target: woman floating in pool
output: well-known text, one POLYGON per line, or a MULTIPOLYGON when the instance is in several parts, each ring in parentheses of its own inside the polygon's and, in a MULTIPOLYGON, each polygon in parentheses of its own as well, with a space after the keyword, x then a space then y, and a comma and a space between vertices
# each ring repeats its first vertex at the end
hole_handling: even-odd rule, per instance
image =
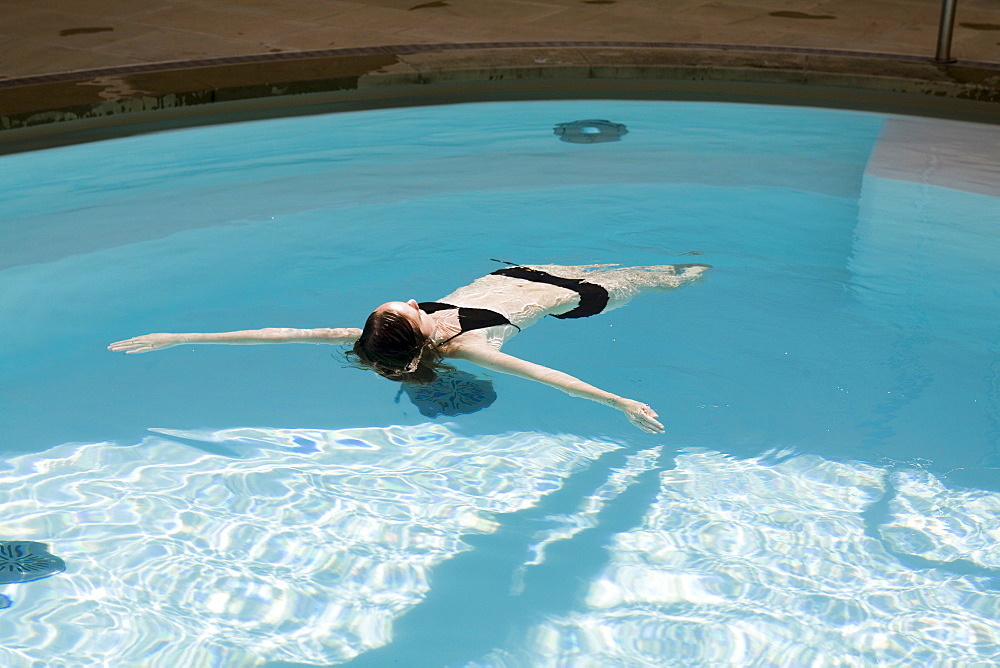
POLYGON ((355 328, 309 329, 271 328, 219 333, 153 333, 113 343, 108 350, 143 353, 183 344, 251 344, 284 343, 353 344, 351 354, 360 365, 392 380, 415 385, 433 382, 438 372, 449 368, 442 359, 462 359, 491 370, 540 382, 575 396, 599 402, 622 411, 637 427, 652 433, 664 431, 656 413, 645 404, 604 391, 567 374, 502 353, 499 349, 513 336, 548 314, 558 318, 583 318, 619 308, 641 293, 677 288, 698 278, 710 265, 688 264, 625 268, 610 265, 586 265, 580 266, 534 265, 509 266, 478 279, 435 302, 388 302, 375 309, 361 330, 355 328))

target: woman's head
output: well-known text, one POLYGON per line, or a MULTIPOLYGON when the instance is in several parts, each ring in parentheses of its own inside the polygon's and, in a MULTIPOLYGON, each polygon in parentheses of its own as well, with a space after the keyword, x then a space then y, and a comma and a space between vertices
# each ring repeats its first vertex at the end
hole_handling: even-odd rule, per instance
POLYGON ((414 300, 406 302, 389 302, 379 307, 368 317, 361 335, 354 346, 352 352, 362 366, 370 368, 380 375, 395 381, 418 384, 430 383, 436 379, 436 369, 440 367, 431 340, 435 327, 434 321, 422 311, 414 300))

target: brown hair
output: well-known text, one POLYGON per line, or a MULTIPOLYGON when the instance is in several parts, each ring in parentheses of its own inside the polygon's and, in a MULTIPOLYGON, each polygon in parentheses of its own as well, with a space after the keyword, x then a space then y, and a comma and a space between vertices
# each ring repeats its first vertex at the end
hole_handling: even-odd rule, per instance
POLYGON ((441 363, 433 345, 405 316, 390 310, 374 311, 367 319, 361 335, 348 355, 355 356, 360 367, 372 369, 380 375, 394 381, 415 384, 427 384, 436 380, 438 370, 451 368, 441 363))

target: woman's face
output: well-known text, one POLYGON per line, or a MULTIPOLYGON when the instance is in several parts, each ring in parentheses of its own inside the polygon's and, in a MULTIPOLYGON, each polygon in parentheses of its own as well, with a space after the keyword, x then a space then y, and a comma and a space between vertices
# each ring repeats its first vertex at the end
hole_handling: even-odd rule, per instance
POLYGON ((427 338, 432 336, 436 328, 436 322, 428 314, 421 310, 415 300, 411 299, 405 302, 394 301, 386 303, 375 309, 376 312, 388 310, 393 311, 403 316, 413 324, 414 328, 427 338))

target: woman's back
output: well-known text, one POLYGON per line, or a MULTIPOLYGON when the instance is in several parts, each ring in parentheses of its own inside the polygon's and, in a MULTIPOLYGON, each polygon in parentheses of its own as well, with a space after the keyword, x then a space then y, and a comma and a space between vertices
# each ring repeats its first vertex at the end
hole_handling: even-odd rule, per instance
POLYGON ((579 303, 579 293, 569 289, 553 285, 499 275, 490 274, 456 290, 438 301, 456 306, 488 309, 500 313, 508 318, 512 324, 523 329, 535 323, 542 317, 551 313, 561 313, 571 310, 579 303))

